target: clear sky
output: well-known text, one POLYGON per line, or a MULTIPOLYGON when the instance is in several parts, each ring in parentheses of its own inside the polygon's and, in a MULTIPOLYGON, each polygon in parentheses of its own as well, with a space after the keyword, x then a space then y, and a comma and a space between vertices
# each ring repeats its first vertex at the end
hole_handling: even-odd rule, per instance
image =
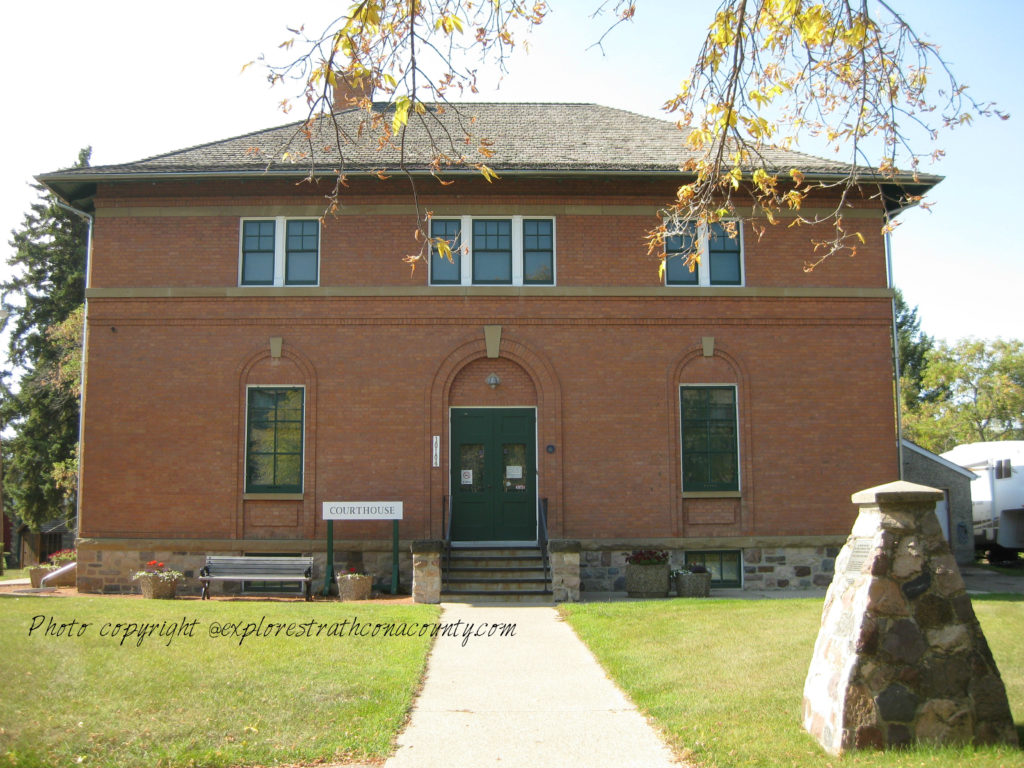
MULTIPOLYGON (((93 165, 130 161, 299 119, 303 114, 284 115, 276 105, 296 89, 269 88, 259 66, 240 73, 243 64, 263 54, 279 62, 277 45, 289 36, 286 26, 321 27, 348 4, 250 0, 244 4, 186 0, 163 5, 107 0, 89 4, 52 0, 46 3, 5 3, 0 13, 0 80, 6 171, 0 179, 0 260, 7 261, 9 232, 18 226, 35 195, 29 186, 34 175, 72 165, 81 146, 93 145, 93 165)), ((951 341, 966 336, 1024 338, 1024 249, 1010 226, 1019 214, 1017 200, 1018 148, 1024 145, 1024 92, 1019 81, 1019 36, 1024 24, 1024 4, 1016 0, 986 0, 965 12, 963 0, 897 0, 895 4, 918 31, 936 43, 979 99, 995 101, 1014 116, 1007 122, 990 119, 942 138, 946 159, 926 170, 947 177, 932 193, 933 211, 906 211, 893 238, 894 280, 919 312, 925 332, 951 341)), ((507 75, 481 70, 480 100, 594 102, 656 116, 690 68, 718 0, 639 0, 636 20, 613 31, 601 49, 592 46, 608 26, 608 17, 589 18, 601 0, 554 0, 550 19, 530 37, 530 55, 515 57, 507 75)))

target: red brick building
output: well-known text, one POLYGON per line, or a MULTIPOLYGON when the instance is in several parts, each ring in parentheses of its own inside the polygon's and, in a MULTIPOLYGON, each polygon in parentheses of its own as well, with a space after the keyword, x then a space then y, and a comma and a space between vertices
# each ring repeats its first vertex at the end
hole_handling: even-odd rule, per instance
MULTIPOLYGON (((80 499, 79 588, 90 591, 127 589, 131 570, 153 556, 194 571, 207 553, 310 553, 322 557, 326 547, 321 505, 332 500, 401 500, 401 540, 443 539, 450 513, 454 541, 537 542, 540 500, 547 504, 547 537, 581 542, 583 589, 621 588, 622 552, 642 544, 672 549, 674 562, 705 560, 725 585, 796 587, 829 578, 831 548, 841 544, 856 514, 849 494, 900 476, 892 391, 891 302, 881 224, 897 207, 891 192, 855 204, 845 215, 868 239, 855 258, 836 256, 809 273, 813 234, 808 227, 771 226, 760 239, 745 222, 735 240, 696 228, 669 240, 670 251, 692 234, 706 254, 693 274, 671 259, 664 279, 644 239, 681 182, 682 134, 670 123, 595 105, 469 104, 473 135, 492 139, 497 182, 457 169, 446 187, 429 177, 423 140, 407 142, 421 205, 433 213, 432 233, 456 242, 455 257, 411 270, 402 257, 416 249, 414 203, 393 151, 352 144, 340 212, 321 218, 334 179, 301 183, 310 167, 281 158, 293 125, 122 165, 53 172, 39 178, 65 199, 96 216, 87 291, 87 352, 80 499)), ((338 561, 390 574, 390 522, 336 523, 338 561)), ((810 180, 835 178, 842 166, 782 151, 772 154, 781 170, 799 166, 810 180)), ((832 201, 810 199, 808 215, 832 201)))

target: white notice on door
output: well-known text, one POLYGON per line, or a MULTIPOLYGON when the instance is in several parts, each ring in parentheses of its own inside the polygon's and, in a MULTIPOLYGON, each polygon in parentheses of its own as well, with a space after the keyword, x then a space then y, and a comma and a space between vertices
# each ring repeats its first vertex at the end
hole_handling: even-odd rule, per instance
POLYGON ((461 485, 473 485, 473 470, 469 469, 461 470, 461 485))
POLYGON ((518 466, 510 465, 506 467, 506 479, 522 479, 523 475, 523 466, 518 466))

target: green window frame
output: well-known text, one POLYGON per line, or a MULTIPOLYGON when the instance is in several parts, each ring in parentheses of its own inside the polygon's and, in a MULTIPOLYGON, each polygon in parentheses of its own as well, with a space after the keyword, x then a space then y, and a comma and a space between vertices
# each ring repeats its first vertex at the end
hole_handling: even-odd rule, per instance
POLYGON ((242 219, 241 223, 239 285, 244 286, 314 286, 319 284, 320 224, 319 219, 289 219, 285 217, 242 219))
POLYGON ((524 284, 550 285, 554 283, 554 236, 552 219, 523 219, 523 280, 524 284))
POLYGON ((695 221, 672 224, 674 232, 664 237, 665 265, 665 284, 669 286, 742 286, 744 282, 744 266, 741 221, 725 221, 699 226, 695 221), (687 257, 696 251, 697 260, 692 271, 687 265, 687 257), (730 229, 735 236, 730 237, 730 229))
POLYGON ((452 249, 452 260, 442 256, 436 246, 432 245, 429 261, 428 281, 431 286, 555 286, 556 280, 556 217, 511 215, 507 216, 453 215, 449 213, 431 219, 430 236, 435 243, 442 239, 448 242, 452 249))
POLYGON ((304 389, 300 387, 250 387, 247 393, 246 466, 245 493, 301 493, 303 484, 304 412, 304 389))
POLYGON ((736 387, 732 385, 682 385, 680 389, 680 415, 682 466, 682 492, 739 491, 738 425, 736 387))
POLYGON ((319 220, 286 220, 285 268, 285 285, 316 285, 318 281, 319 239, 319 220))
POLYGON ((686 258, 693 250, 696 237, 697 228, 695 222, 688 222, 685 227, 683 232, 665 236, 665 251, 666 255, 665 268, 665 277, 667 285, 691 285, 695 286, 699 284, 699 262, 691 271, 687 265, 686 258))
POLYGON ((275 261, 276 226, 274 220, 243 220, 241 284, 255 286, 270 286, 274 285, 275 261))
POLYGON ((711 583, 720 587, 742 587, 742 558, 740 550, 710 550, 708 551, 687 551, 684 555, 684 560, 686 565, 700 564, 705 566, 711 575, 711 583))
MULTIPOLYGON (((711 285, 742 285, 742 267, 741 244, 739 232, 734 237, 730 237, 726 226, 719 221, 710 226, 708 241, 708 263, 709 281, 711 285)), ((740 225, 736 223, 737 230, 740 225)))
POLYGON ((457 285, 461 283, 461 258, 462 254, 461 233, 462 223, 460 219, 432 219, 431 224, 431 238, 443 238, 448 244, 451 250, 451 260, 441 254, 436 245, 431 247, 431 267, 430 280, 433 285, 457 285))
POLYGON ((513 240, 511 219, 473 219, 472 224, 473 283, 478 285, 513 284, 513 240))

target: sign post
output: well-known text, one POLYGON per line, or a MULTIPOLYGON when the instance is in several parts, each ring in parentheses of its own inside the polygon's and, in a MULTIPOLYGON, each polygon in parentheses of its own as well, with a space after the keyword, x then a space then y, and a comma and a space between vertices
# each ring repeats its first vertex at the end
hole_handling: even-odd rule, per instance
POLYGON ((334 556, 333 519, 327 519, 327 561, 325 579, 324 585, 321 594, 325 597, 330 596, 330 589, 332 584, 336 582, 336 576, 334 564, 334 556))
POLYGON ((399 520, 403 519, 403 501, 372 501, 368 502, 340 501, 338 502, 323 502, 323 519, 327 521, 327 563, 328 573, 322 593, 328 596, 330 585, 334 579, 333 534, 333 521, 338 520, 393 520, 393 525, 391 594, 398 594, 399 570, 398 539, 399 529, 399 520))

